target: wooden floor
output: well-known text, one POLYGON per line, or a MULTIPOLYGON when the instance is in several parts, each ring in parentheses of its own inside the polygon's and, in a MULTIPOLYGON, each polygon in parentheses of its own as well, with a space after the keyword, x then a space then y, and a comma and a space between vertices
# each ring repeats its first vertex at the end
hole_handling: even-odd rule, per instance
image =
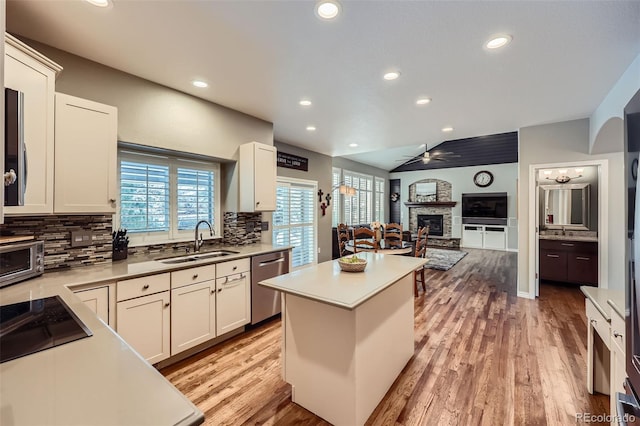
MULTIPOLYGON (((367 425, 561 425, 576 424, 575 413, 608 414, 608 396, 590 396, 586 389, 586 322, 583 296, 577 288, 545 286, 538 301, 516 298, 516 253, 468 249, 469 254, 449 271, 427 271, 428 289, 415 300, 415 354, 369 419, 367 425)), ((291 389, 280 377, 280 320, 275 320, 211 349, 160 371, 205 413, 207 425, 263 424, 268 425, 327 425, 323 420, 291 402, 291 389)))

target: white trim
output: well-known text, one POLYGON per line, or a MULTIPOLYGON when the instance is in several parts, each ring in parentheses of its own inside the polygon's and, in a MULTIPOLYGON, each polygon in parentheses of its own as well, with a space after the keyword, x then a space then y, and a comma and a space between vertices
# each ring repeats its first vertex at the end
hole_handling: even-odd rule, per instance
POLYGON ((528 259, 528 292, 518 291, 518 297, 535 298, 538 287, 535 276, 538 269, 538 253, 536 249, 538 242, 536 227, 539 220, 539 210, 536 202, 537 194, 537 174, 538 169, 565 167, 569 168, 591 166, 598 166, 598 256, 599 260, 598 269, 598 288, 608 289, 608 248, 609 220, 608 216, 609 199, 608 195, 609 183, 608 159, 600 159, 575 162, 568 162, 537 164, 529 165, 529 192, 528 211, 535 213, 529 215, 529 221, 527 233, 530 237, 528 243, 529 254, 528 259))
POLYGON ((513 249, 515 248, 508 248, 504 251, 511 252, 513 252, 518 253, 518 249, 517 248, 513 249))

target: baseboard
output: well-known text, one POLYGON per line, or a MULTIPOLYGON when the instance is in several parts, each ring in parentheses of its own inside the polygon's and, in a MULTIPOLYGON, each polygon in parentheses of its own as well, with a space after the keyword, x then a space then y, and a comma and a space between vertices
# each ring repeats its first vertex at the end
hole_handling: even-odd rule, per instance
POLYGON ((529 299, 535 299, 535 297, 529 293, 528 292, 518 291, 517 294, 518 297, 529 299))
POLYGON ((519 250, 516 248, 517 249, 513 249, 507 248, 506 251, 509 252, 513 252, 518 253, 519 250))

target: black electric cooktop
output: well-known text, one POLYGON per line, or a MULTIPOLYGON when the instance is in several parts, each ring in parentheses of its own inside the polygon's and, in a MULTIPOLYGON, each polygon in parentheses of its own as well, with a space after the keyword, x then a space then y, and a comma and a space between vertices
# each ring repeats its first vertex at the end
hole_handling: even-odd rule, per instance
POLYGON ((0 306, 0 363, 11 360, 83 338, 91 336, 92 332, 80 321, 59 296, 45 298, 22 302, 9 305, 0 306))

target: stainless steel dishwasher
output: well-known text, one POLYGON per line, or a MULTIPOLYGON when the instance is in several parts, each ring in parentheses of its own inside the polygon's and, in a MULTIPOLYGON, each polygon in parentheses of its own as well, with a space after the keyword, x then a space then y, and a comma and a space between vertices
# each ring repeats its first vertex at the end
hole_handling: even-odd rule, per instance
POLYGON ((281 312, 281 303, 280 292, 258 285, 259 282, 273 277, 285 274, 289 272, 289 251, 286 250, 252 257, 251 266, 251 324, 255 324, 281 312))

